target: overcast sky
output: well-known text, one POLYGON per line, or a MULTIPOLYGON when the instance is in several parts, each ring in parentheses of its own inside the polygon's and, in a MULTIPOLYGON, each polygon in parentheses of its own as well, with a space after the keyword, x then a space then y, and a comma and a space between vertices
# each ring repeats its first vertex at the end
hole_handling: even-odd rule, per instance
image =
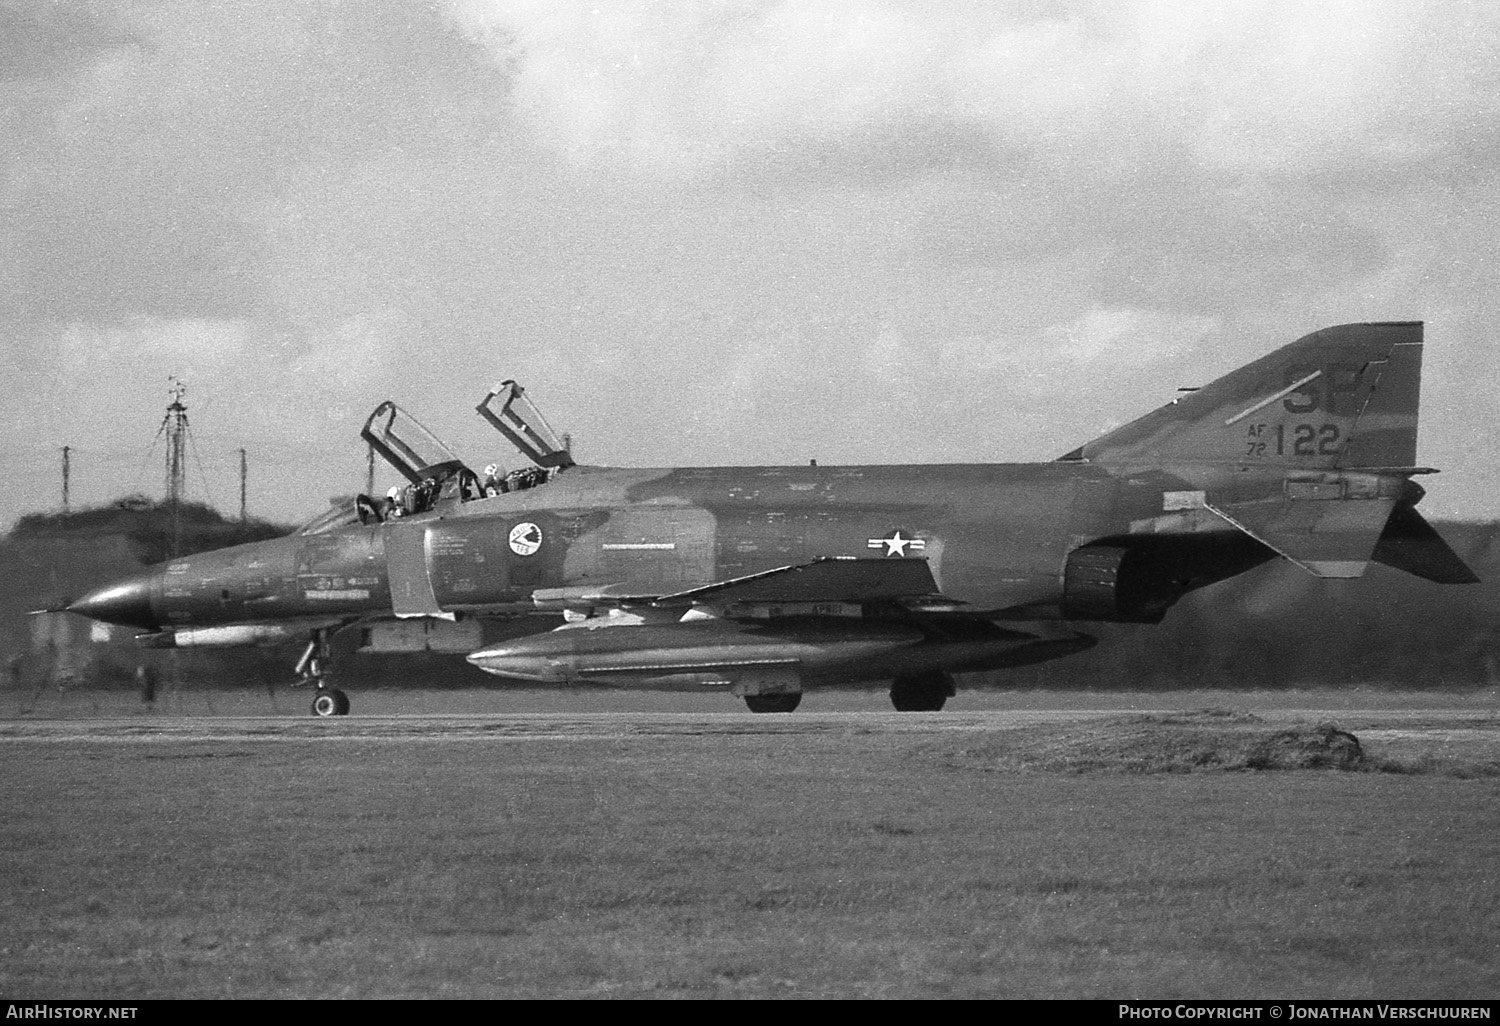
POLYGON ((238 512, 238 448, 249 450, 251 513, 299 521, 364 484, 363 418, 380 400, 395 398, 477 467, 513 453, 472 411, 495 381, 518 378, 585 462, 636 465, 1047 460, 1305 332, 1353 320, 1427 321, 1420 461, 1440 467, 1423 510, 1446 517, 1500 516, 1495 396, 1500 379, 1500 4, 1481 2, 1186 0, 679 2, 68 2, 0 0, 0 417, 5 439, 0 521, 60 504, 60 447, 72 445, 75 506, 163 488, 161 425, 170 375, 185 379, 194 440, 189 494, 238 512))

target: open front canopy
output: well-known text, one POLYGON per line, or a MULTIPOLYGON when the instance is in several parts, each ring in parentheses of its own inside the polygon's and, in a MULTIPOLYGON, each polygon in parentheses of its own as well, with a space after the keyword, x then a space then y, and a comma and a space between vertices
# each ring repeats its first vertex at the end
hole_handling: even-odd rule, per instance
POLYGON ((414 418, 391 401, 385 401, 373 411, 361 431, 361 437, 393 467, 412 483, 417 484, 428 478, 441 481, 466 468, 460 459, 414 418))

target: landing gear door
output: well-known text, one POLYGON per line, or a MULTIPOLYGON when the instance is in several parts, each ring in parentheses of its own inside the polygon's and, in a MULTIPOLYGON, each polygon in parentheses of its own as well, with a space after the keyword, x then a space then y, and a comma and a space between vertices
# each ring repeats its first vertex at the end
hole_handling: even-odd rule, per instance
POLYGON ((575 465, 566 443, 555 434, 540 412, 526 396, 523 388, 514 381, 507 380, 494 388, 475 409, 524 455, 540 467, 564 469, 575 465))

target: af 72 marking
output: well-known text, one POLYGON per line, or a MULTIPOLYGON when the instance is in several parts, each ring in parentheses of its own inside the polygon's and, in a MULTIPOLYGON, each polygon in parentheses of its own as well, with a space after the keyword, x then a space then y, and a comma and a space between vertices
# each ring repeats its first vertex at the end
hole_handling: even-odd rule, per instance
POLYGON ((1260 423, 1251 425, 1248 430, 1246 456, 1253 458, 1291 454, 1297 456, 1312 456, 1317 455, 1336 456, 1343 439, 1339 426, 1334 423, 1315 424, 1303 423, 1293 425, 1260 423))

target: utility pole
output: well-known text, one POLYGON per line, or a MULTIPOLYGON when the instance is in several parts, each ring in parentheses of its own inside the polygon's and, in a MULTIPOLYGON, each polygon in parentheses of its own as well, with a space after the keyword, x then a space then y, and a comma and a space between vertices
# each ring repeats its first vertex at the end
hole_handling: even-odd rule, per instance
POLYGON ((71 447, 64 445, 62 449, 62 503, 63 513, 70 512, 70 455, 71 447))
POLYGON ((239 449, 240 461, 240 520, 242 524, 247 523, 247 451, 243 447, 239 449))

